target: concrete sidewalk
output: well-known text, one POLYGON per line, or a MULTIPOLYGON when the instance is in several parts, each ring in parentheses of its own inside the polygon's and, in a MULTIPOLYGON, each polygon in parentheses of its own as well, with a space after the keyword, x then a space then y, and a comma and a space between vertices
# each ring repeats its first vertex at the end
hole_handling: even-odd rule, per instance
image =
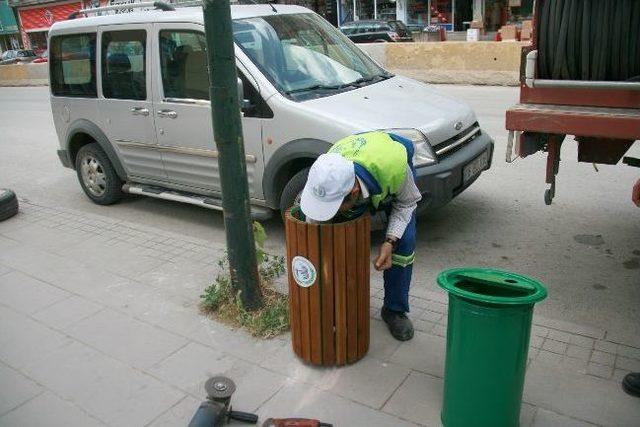
MULTIPOLYGON (((447 306, 445 293, 433 293, 417 287, 412 291, 412 317, 417 329, 415 339, 405 344, 392 339, 377 315, 382 302, 381 277, 372 274, 372 324, 370 352, 361 362, 340 369, 318 369, 304 365, 291 352, 288 335, 263 342, 200 316, 197 306, 201 290, 212 282, 224 242, 209 242, 94 215, 47 206, 40 206, 21 200, 21 214, 0 224, 0 426, 185 426, 204 397, 203 384, 207 377, 221 372, 233 378, 239 388, 232 400, 235 409, 257 412, 261 417, 315 417, 338 426, 438 426, 442 394, 447 306)), ((628 371, 640 371, 640 337, 632 341, 617 338, 611 331, 535 317, 521 420, 522 426, 640 426, 640 400, 625 395, 618 382, 628 371)))

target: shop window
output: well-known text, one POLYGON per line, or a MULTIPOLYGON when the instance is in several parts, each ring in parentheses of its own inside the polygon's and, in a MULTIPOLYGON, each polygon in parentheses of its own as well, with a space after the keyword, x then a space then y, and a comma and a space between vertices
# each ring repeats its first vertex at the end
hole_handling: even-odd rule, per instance
POLYGON ((54 96, 86 97, 97 97, 96 82, 96 63, 95 59, 96 43, 96 34, 75 34, 66 36, 56 36, 52 38, 49 55, 50 59, 50 73, 51 89, 54 96))
POLYGON ((146 92, 146 30, 126 30, 122 31, 104 32, 102 36, 102 91, 105 98, 143 100, 147 99, 146 92))
POLYGON ((209 99, 209 87, 206 52, 206 41, 203 33, 188 31, 160 31, 160 56, 162 80, 165 98, 209 99))

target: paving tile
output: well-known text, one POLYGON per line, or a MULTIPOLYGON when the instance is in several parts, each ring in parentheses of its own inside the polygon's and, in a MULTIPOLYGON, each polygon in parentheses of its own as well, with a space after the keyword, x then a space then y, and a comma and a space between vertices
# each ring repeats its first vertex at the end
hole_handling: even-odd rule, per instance
MULTIPOLYGON (((187 396, 182 400, 155 419, 148 427, 170 427, 187 426, 195 414, 202 401, 190 396, 187 396)), ((234 408, 238 407, 238 410, 244 410, 241 406, 237 406, 235 403, 237 401, 235 393, 232 402, 234 408)))
POLYGON ((441 313, 425 310, 420 317, 420 319, 431 322, 438 322, 442 319, 444 315, 441 313))
POLYGON ((622 356, 618 356, 616 362, 616 368, 624 369, 635 372, 640 372, 640 360, 628 358, 622 356))
POLYGON ((70 296, 69 293, 44 282, 16 271, 0 276, 0 302, 5 305, 24 313, 30 314, 54 303, 70 296))
POLYGON ((86 239, 85 235, 81 234, 72 234, 50 228, 43 224, 32 224, 25 227, 21 227, 17 229, 3 233, 7 237, 14 240, 28 244, 41 250, 54 252, 62 254, 64 251, 86 239))
POLYGON ((567 416, 581 419, 595 424, 611 426, 628 426, 637 425, 637 421, 640 417, 640 406, 635 398, 625 394, 618 383, 608 380, 575 372, 562 365, 542 361, 538 358, 531 363, 527 371, 524 392, 524 400, 529 403, 567 416))
POLYGON ((439 377, 444 377, 444 368, 446 341, 444 338, 424 333, 416 332, 413 339, 400 345, 396 351, 389 360, 394 363, 402 365, 418 371, 439 377))
POLYGON ((73 404, 62 399, 50 392, 45 392, 18 408, 0 418, 0 424, 4 427, 27 427, 50 426, 79 427, 106 426, 105 424, 92 417, 73 404))
POLYGON ((108 424, 114 426, 143 426, 184 398, 185 394, 138 370, 134 369, 83 344, 74 342, 50 354, 40 363, 31 364, 24 369, 27 374, 63 398, 86 410, 90 414, 108 424))
POLYGON ((590 349, 594 347, 594 342, 601 342, 600 340, 596 341, 596 340, 592 338, 579 335, 571 334, 570 340, 570 344, 576 345, 582 347, 590 349))
POLYGON ((600 351, 615 354, 618 352, 618 344, 606 341, 601 340, 597 340, 594 344, 594 349, 600 351))
POLYGON ((589 363, 587 366, 587 374, 606 379, 610 379, 613 374, 614 369, 613 366, 607 365, 603 365, 596 363, 589 363))
POLYGON ((96 348, 109 355, 139 368, 146 368, 158 362, 188 343, 186 339, 153 326, 109 309, 107 309, 74 324, 65 329, 68 334, 96 348))
POLYGON ((533 423, 538 408, 525 402, 523 402, 521 406, 520 419, 520 427, 531 427, 533 423))
POLYGON ((28 271, 31 276, 73 293, 89 297, 101 301, 108 297, 110 289, 130 281, 120 276, 106 272, 100 269, 84 265, 77 260, 69 257, 64 257, 43 251, 26 245, 22 245, 9 252, 0 251, 0 262, 16 270, 28 271))
POLYGON ((548 335, 547 338, 552 339, 556 341, 560 341, 566 343, 570 343, 571 339, 574 334, 571 334, 567 332, 555 330, 550 330, 548 335))
POLYGON ((370 341, 368 355, 381 360, 388 360, 401 344, 400 342, 391 336, 386 324, 383 321, 371 319, 370 324, 370 341))
MULTIPOLYGON (((39 394, 43 392, 43 388, 17 371, 5 365, 0 363, 0 416, 1 416, 39 394)), ((2 424, 0 417, 0 425, 2 424)))
POLYGON ((539 348, 541 348, 544 341, 544 338, 536 335, 531 335, 530 338, 530 347, 539 348))
POLYGON ((163 264, 164 261, 140 255, 134 245, 128 244, 120 244, 117 248, 111 247, 106 247, 100 242, 89 241, 69 248, 65 252, 66 257, 82 260, 83 264, 119 275, 125 277, 134 279, 143 274, 163 264))
POLYGON ((603 351, 594 350, 591 357, 591 362, 597 363, 603 365, 612 366, 614 365, 615 355, 613 354, 602 352, 603 351))
MULTIPOLYGON (((289 381, 277 394, 258 410, 260 418, 259 425, 269 417, 280 418, 296 417, 305 418, 314 418, 338 426, 397 427, 416 427, 413 423, 402 420, 398 417, 380 412, 366 406, 307 385, 289 381)), ((241 406, 238 401, 237 408, 241 406)))
POLYGON ((58 329, 64 329, 78 321, 90 316, 105 308, 83 297, 73 295, 33 314, 34 318, 49 326, 58 329))
POLYGON ((589 361, 591 354, 592 350, 572 344, 568 346, 566 356, 576 358, 585 361, 589 361))
POLYGON ((282 387, 286 377, 259 367, 197 343, 191 343, 148 370, 155 376, 189 393, 195 397, 204 399, 206 395, 204 384, 209 377, 220 375, 227 376, 233 380, 237 387, 234 397, 234 401, 239 402, 246 411, 252 411, 256 409, 282 387))
POLYGON ((198 295, 207 287, 214 283, 216 275, 220 270, 216 267, 203 267, 202 264, 189 261, 185 261, 177 263, 165 263, 137 277, 136 280, 147 285, 171 291, 177 294, 198 295))
POLYGON ((623 369, 615 369, 613 375, 612 380, 617 383, 620 384, 623 379, 630 371, 623 369))
POLYGON ((602 339, 605 335, 605 330, 585 325, 581 325, 570 322, 553 319, 549 319, 542 317, 534 317, 534 324, 536 325, 574 334, 581 335, 597 339, 602 339))
POLYGON ((545 327, 534 324, 531 329, 531 335, 534 336, 547 337, 549 333, 549 329, 545 327))
POLYGON ((640 334, 638 334, 634 331, 618 330, 617 329, 607 331, 607 341, 614 342, 619 344, 637 349, 640 349, 640 334))
POLYGON ((533 427, 592 427, 596 425, 594 424, 561 415, 545 409, 539 408, 536 415, 533 425, 533 427))
POLYGON ((15 312, 0 305, 0 359, 12 367, 18 369, 29 363, 40 360, 52 351, 63 346, 68 344, 71 340, 67 337, 31 319, 25 315, 15 312))
POLYGON ((410 372, 409 368, 387 362, 383 362, 373 358, 367 357, 353 364, 332 369, 316 384, 319 388, 374 408, 381 408, 398 387, 405 379, 410 372))
POLYGON ((551 338, 546 338, 543 344, 542 349, 548 351, 553 352, 551 353, 564 354, 566 351, 568 346, 566 343, 550 339, 551 338))
POLYGON ((619 345, 617 350, 617 354, 618 354, 625 357, 631 358, 640 359, 640 348, 636 348, 623 345, 619 345))
POLYGON ((422 425, 435 426, 440 425, 440 414, 442 406, 442 400, 444 383, 442 379, 434 377, 417 372, 412 372, 406 380, 394 394, 384 407, 383 411, 422 425))

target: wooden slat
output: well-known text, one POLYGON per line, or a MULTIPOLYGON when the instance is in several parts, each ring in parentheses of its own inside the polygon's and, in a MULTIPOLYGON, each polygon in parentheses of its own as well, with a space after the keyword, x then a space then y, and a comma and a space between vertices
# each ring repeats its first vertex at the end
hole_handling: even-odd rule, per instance
POLYGON ((344 225, 334 225, 334 287, 335 309, 335 325, 336 331, 335 335, 336 343, 336 364, 341 365, 347 363, 347 319, 346 314, 347 304, 346 286, 345 231, 344 225))
POLYGON ((320 227, 317 225, 307 224, 307 233, 308 259, 316 269, 317 277, 316 281, 309 289, 309 309, 310 325, 311 363, 318 365, 322 363, 322 331, 320 275, 320 246, 319 231, 320 227))
POLYGON ((370 304, 369 297, 369 278, 367 274, 367 268, 370 258, 370 249, 367 245, 367 239, 366 235, 370 229, 367 226, 367 220, 357 221, 357 255, 356 259, 357 267, 357 279, 358 311, 357 357, 360 358, 364 356, 368 350, 369 328, 369 308, 370 304))
MULTIPOLYGON (((299 305, 301 332, 301 357, 306 361, 310 361, 311 350, 310 339, 309 297, 309 288, 306 288, 298 286, 300 307, 299 305)), ((297 239, 297 256, 308 257, 307 232, 307 224, 300 222, 296 223, 297 239)))
POLYGON ((370 340, 370 317, 369 313, 370 301, 370 280, 371 258, 370 254, 371 250, 371 218, 368 214, 365 219, 365 247, 367 251, 367 254, 365 258, 365 273, 364 271, 365 278, 364 295, 367 302, 367 308, 365 316, 365 324, 364 328, 365 334, 364 341, 366 342, 365 353, 368 351, 370 340))
POLYGON ((346 224, 346 280, 347 302, 347 361, 350 363, 357 359, 357 348, 358 336, 357 332, 358 320, 358 303, 357 290, 358 286, 357 281, 357 237, 355 221, 351 221, 346 224))
POLYGON ((289 289, 290 307, 290 321, 292 344, 293 350, 298 356, 302 356, 301 349, 301 335, 299 309, 299 297, 298 286, 293 277, 293 272, 291 266, 291 262, 293 258, 297 253, 297 235, 295 221, 289 217, 287 213, 286 225, 287 255, 287 262, 289 289))
POLYGON ((321 245, 320 262, 321 293, 322 303, 321 313, 322 321, 322 353, 324 365, 334 365, 336 355, 335 351, 334 308, 333 244, 333 228, 330 226, 320 226, 321 232, 320 241, 321 245))

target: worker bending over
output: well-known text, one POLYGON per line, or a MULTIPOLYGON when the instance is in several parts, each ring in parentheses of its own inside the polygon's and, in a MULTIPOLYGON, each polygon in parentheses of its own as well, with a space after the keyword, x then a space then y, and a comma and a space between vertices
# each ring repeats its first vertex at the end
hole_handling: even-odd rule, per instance
POLYGON ((349 219, 359 216, 366 210, 386 210, 389 218, 386 236, 374 265, 377 271, 383 271, 385 293, 381 316, 396 339, 403 341, 413 338, 413 325, 406 315, 409 310, 408 299, 416 240, 416 207, 422 196, 415 183, 415 172, 412 162, 414 149, 411 141, 397 135, 380 132, 370 132, 350 136, 335 143, 327 154, 321 155, 310 168, 307 182, 301 196, 300 207, 308 219, 322 223, 339 216, 349 219))

